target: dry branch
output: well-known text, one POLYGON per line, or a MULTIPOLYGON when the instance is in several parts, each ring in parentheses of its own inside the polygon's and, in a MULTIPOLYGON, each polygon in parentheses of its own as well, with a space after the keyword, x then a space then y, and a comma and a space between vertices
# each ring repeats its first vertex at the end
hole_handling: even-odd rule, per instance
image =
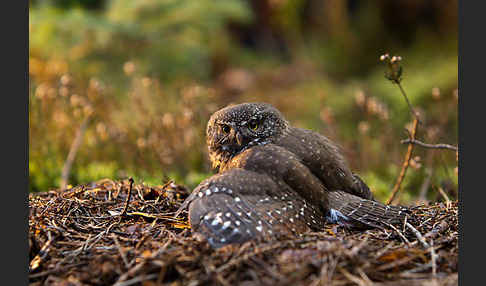
POLYGON ((408 138, 410 139, 405 139, 400 142, 403 144, 414 144, 423 147, 431 149, 446 149, 456 151, 458 151, 458 148, 455 146, 447 144, 439 143, 441 144, 431 144, 425 143, 415 139, 412 139, 408 138))
MULTIPOLYGON (((395 198, 398 192, 399 191, 409 165, 412 155, 413 147, 414 145, 410 143, 408 146, 407 152, 399 175, 393 188, 392 193, 390 197, 387 201, 387 204, 391 204, 395 198)), ((417 130, 418 122, 419 122, 417 118, 415 118, 413 122, 412 130, 410 134, 411 140, 415 140, 415 138, 417 130)))
POLYGON ((84 134, 87 126, 90 119, 90 116, 85 117, 76 133, 75 137, 70 148, 68 155, 63 167, 61 175, 61 179, 60 188, 65 190, 69 177, 70 171, 78 150, 81 145, 84 134))

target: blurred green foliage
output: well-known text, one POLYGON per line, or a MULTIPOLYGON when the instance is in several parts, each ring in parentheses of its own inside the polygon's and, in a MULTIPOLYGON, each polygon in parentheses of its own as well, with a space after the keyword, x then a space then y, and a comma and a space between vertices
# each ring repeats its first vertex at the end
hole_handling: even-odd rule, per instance
MULTIPOLYGON (((421 112, 424 122, 419 127, 418 138, 424 142, 457 144, 458 61, 457 56, 457 1, 425 1, 261 0, 192 0, 124 0, 88 1, 73 0, 69 1, 30 1, 30 36, 29 157, 29 191, 42 191, 59 186, 62 169, 82 121, 90 118, 70 173, 69 184, 85 183, 107 177, 114 179, 130 176, 150 184, 162 184, 171 179, 193 188, 210 173, 205 146, 205 125, 211 113, 228 104, 249 101, 264 101, 277 105, 293 124, 321 132, 340 144, 353 170, 362 175, 380 200, 386 200, 400 170, 407 146, 400 143, 411 120, 407 105, 398 88, 384 78, 384 66, 378 59, 384 52, 402 56, 404 72, 402 84, 415 108, 421 112)), ((414 152, 414 159, 404 181, 401 202, 417 200, 421 189, 428 189, 427 199, 437 199, 435 190, 440 187, 453 197, 457 194, 457 161, 454 152, 417 148, 414 152), (432 172, 428 186, 426 178, 432 172)))

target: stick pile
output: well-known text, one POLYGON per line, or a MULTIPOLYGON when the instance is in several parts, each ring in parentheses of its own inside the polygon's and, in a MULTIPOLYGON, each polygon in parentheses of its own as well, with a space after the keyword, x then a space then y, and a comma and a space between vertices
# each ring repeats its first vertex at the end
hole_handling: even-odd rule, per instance
POLYGON ((104 180, 74 187, 65 191, 52 191, 29 195, 29 254, 30 258, 29 279, 31 285, 179 285, 404 285, 458 285, 458 202, 438 203, 427 206, 414 207, 413 211, 418 219, 418 223, 405 223, 402 228, 384 230, 350 231, 335 225, 330 225, 320 232, 304 234, 300 237, 278 237, 271 241, 249 242, 242 245, 232 245, 216 250, 211 249, 207 243, 191 236, 186 214, 177 219, 172 218, 174 213, 189 193, 187 189, 171 182, 163 186, 149 186, 126 180, 117 181, 104 180))

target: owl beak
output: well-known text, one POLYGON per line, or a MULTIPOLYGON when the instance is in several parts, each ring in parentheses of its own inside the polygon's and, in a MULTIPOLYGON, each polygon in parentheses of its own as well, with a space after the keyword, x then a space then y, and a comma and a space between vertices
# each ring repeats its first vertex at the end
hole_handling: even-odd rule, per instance
POLYGON ((239 146, 242 146, 243 142, 243 137, 240 132, 236 132, 235 137, 237 142, 239 146))

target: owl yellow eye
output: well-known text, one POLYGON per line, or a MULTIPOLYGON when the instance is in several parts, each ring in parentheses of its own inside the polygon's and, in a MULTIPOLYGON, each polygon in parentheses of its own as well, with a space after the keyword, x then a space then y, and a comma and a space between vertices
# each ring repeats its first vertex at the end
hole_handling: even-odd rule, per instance
POLYGON ((255 121, 250 121, 248 125, 248 127, 252 130, 256 130, 258 127, 258 123, 255 121))
POLYGON ((223 132, 226 134, 227 134, 229 133, 231 129, 230 126, 226 125, 222 125, 222 127, 221 127, 223 132))

